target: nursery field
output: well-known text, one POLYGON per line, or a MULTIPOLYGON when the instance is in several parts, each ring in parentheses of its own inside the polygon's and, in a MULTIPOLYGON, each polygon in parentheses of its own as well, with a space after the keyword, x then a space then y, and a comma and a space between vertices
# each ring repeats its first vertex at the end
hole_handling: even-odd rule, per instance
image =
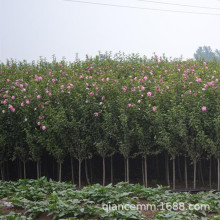
POLYGON ((220 193, 212 191, 206 192, 201 192, 196 194, 184 193, 173 193, 167 188, 160 186, 156 188, 147 188, 138 184, 134 185, 125 182, 121 182, 113 186, 111 184, 104 187, 98 184, 87 186, 81 190, 77 190, 75 185, 68 183, 51 181, 43 177, 37 180, 19 180, 15 182, 4 182, 0 181, 0 219, 15 219, 19 220, 24 219, 40 219, 44 220, 51 219, 64 219, 68 220, 81 219, 107 219, 111 220, 128 219, 156 219, 160 220, 167 219, 187 219, 191 220, 198 219, 220 219, 220 193))
POLYGON ((159 184, 169 186, 175 189, 177 185, 195 189, 201 186, 207 186, 211 189, 220 191, 220 62, 215 60, 209 62, 192 60, 170 59, 163 57, 154 56, 150 58, 131 55, 105 53, 92 58, 88 57, 84 61, 78 60, 73 62, 57 61, 54 56, 51 63, 43 59, 30 63, 11 60, 0 64, 0 174, 3 181, 23 179, 38 179, 42 176, 60 181, 72 181, 80 189, 84 186, 99 183, 104 186, 108 183, 126 182, 141 183, 146 187, 159 184))

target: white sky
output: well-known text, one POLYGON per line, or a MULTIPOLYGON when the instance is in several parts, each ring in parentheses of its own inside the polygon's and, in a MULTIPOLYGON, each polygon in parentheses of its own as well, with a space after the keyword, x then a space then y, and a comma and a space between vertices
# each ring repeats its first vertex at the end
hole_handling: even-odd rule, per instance
MULTIPOLYGON (((121 51, 127 53, 138 53, 141 55, 146 55, 150 57, 154 52, 159 55, 165 54, 166 56, 190 58, 199 46, 207 45, 212 47, 212 49, 220 49, 220 16, 213 16, 175 13, 110 7, 77 3, 61 0, 0 0, 0 61, 4 62, 7 58, 21 60, 25 59, 29 61, 36 60, 41 56, 50 60, 54 53, 59 60, 64 56, 68 61, 75 60, 75 53, 79 53, 79 58, 84 58, 86 54, 91 55, 97 55, 99 51, 103 52, 108 51, 116 52, 121 51)), ((217 13, 220 15, 220 10, 213 10, 164 5, 143 2, 135 0, 86 0, 92 2, 96 2, 154 8, 211 13, 217 13)), ((201 0, 157 0, 164 2, 194 5, 220 8, 220 0, 211 0, 207 1, 201 0)))

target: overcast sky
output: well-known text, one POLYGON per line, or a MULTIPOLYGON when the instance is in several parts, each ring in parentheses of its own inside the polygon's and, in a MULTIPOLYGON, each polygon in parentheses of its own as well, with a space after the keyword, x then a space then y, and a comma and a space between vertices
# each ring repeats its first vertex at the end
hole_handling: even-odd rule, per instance
POLYGON ((41 56, 50 60, 54 53, 59 60, 64 56, 69 61, 74 60, 76 52, 80 58, 84 58, 86 54, 94 56, 100 52, 110 51, 115 52, 121 51, 127 53, 135 53, 144 54, 150 57, 154 52, 159 55, 165 54, 166 56, 190 58, 199 46, 208 45, 215 49, 220 49, 220 30, 219 26, 220 22, 220 1, 216 0, 211 0, 207 1, 201 0, 159 0, 157 1, 219 8, 219 10, 213 10, 194 8, 157 4, 135 0, 86 0, 84 1, 141 7, 159 9, 209 13, 214 13, 219 15, 206 15, 175 13, 158 11, 133 9, 77 3, 63 0, 0 0, 0 60, 4 61, 11 58, 19 60, 25 59, 29 61, 36 60, 41 56))

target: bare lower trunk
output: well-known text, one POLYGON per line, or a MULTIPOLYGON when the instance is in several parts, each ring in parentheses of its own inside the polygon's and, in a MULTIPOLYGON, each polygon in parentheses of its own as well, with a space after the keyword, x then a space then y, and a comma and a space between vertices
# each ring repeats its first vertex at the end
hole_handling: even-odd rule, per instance
POLYGON ((103 159, 103 186, 105 186, 105 157, 101 158, 103 159))
POLYGON ((148 186, 147 172, 147 157, 144 157, 144 170, 145 184, 146 189, 148 186))
POLYGON ((212 187, 212 159, 210 156, 210 160, 209 173, 209 184, 211 190, 212 187))
POLYGON ((92 159, 88 162, 90 162, 90 176, 91 184, 93 184, 93 160, 92 159))
POLYGON ((72 180, 72 184, 75 184, 74 177, 74 171, 73 158, 71 156, 71 174, 72 180))
POLYGON ((2 163, 0 167, 1 171, 1 180, 4 181, 5 180, 4 175, 4 167, 2 163))
POLYGON ((160 173, 159 170, 160 172, 159 166, 159 162, 158 155, 156 155, 156 169, 157 175, 157 179, 160 179, 160 173))
POLYGON ((173 190, 175 190, 176 186, 176 181, 175 168, 175 162, 176 160, 174 156, 173 159, 173 190))
POLYGON ((78 159, 79 165, 79 174, 78 172, 79 178, 79 189, 81 189, 81 169, 82 159, 78 159))
POLYGON ((170 182, 169 171, 169 160, 167 152, 165 154, 165 162, 166 176, 167 185, 170 186, 170 182))
POLYGON ((195 159, 193 159, 194 171, 194 179, 193 188, 196 189, 196 166, 197 160, 195 159))
POLYGON ((129 184, 129 158, 126 159, 127 167, 127 181, 129 184))
POLYGON ((142 156, 142 176, 143 180, 142 178, 143 184, 144 185, 145 185, 145 181, 144 168, 144 158, 142 156))
POLYGON ((85 171, 87 183, 88 185, 92 185, 90 183, 88 172, 87 159, 85 159, 85 171))
POLYGON ((26 161, 23 161, 23 169, 24 179, 26 179, 26 161))
POLYGON ((126 159, 124 157, 124 165, 125 171, 124 169, 125 173, 125 177, 124 181, 126 182, 127 180, 127 170, 126 159))
POLYGON ((61 182, 62 176, 62 163, 60 161, 58 165, 59 165, 58 179, 59 182, 61 182))
POLYGON ((200 159, 199 164, 199 171, 201 179, 202 184, 204 187, 204 181, 202 169, 202 164, 200 159))
POLYGON ((218 191, 220 191, 220 156, 218 159, 218 191))
POLYGON ((187 159, 185 155, 185 188, 188 189, 188 179, 187 166, 187 159))
POLYGON ((22 166, 21 161, 22 160, 18 159, 18 175, 19 179, 22 179, 22 166))
POLYGON ((113 156, 111 156, 111 180, 112 186, 114 183, 114 176, 113 163, 113 156))
POLYGON ((183 181, 181 169, 180 157, 178 155, 177 159, 178 165, 178 173, 179 181, 182 182, 183 181))
POLYGON ((39 179, 41 175, 39 174, 41 173, 40 168, 40 161, 37 161, 37 179, 39 179))

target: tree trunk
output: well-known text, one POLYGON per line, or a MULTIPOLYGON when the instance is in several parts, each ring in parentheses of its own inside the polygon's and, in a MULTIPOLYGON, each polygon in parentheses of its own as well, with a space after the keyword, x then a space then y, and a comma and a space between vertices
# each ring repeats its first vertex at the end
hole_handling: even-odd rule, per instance
POLYGON ((113 163, 113 156, 111 156, 111 180, 112 186, 114 183, 114 176, 113 163))
POLYGON ((210 190, 212 187, 212 157, 210 157, 210 161, 209 172, 209 180, 210 190))
POLYGON ((127 181, 129 184, 129 158, 126 158, 127 166, 127 181))
POLYGON ((92 185, 90 183, 88 172, 87 159, 85 159, 85 171, 87 183, 88 185, 92 185))
POLYGON ((74 177, 74 171, 73 158, 71 156, 71 174, 72 180, 72 184, 75 184, 74 177))
POLYGON ((124 181, 126 182, 127 180, 127 170, 126 159, 124 157, 124 165, 125 171, 124 169, 125 173, 125 177, 124 181))
POLYGON ((21 179, 22 179, 22 168, 21 161, 22 160, 18 159, 18 178, 21 179))
POLYGON ((185 188, 188 189, 188 178, 187 165, 187 159, 185 155, 185 188))
POLYGON ((144 186, 145 184, 145 180, 144 167, 144 158, 142 156, 142 176, 143 180, 142 178, 143 184, 144 186))
POLYGON ((93 160, 92 159, 88 162, 90 162, 90 174, 91 184, 93 184, 93 160))
POLYGON ((60 162, 58 162, 59 168, 58 177, 58 181, 61 182, 62 176, 62 163, 60 162))
POLYGON ((165 156, 165 162, 166 176, 166 181, 168 186, 170 186, 170 182, 169 171, 169 161, 168 154, 166 151, 165 156))
POLYGON ((144 172, 145 182, 144 180, 145 184, 146 189, 148 187, 148 183, 147 172, 147 156, 145 156, 144 159, 144 172))
POLYGON ((79 178, 79 189, 81 189, 81 169, 82 159, 78 159, 79 165, 79 174, 78 172, 79 178))
POLYGON ((220 191, 220 156, 218 159, 218 191, 220 191))
POLYGON ((4 175, 4 167, 2 163, 0 167, 1 171, 1 178, 3 182, 5 180, 4 175))
POLYGON ((173 190, 175 190, 176 186, 176 181, 175 168, 175 161, 176 161, 175 157, 172 158, 173 162, 173 190))
POLYGON ((197 160, 195 159, 193 159, 194 171, 194 181, 193 188, 195 191, 196 187, 196 166, 197 160))
POLYGON ((178 165, 178 173, 179 181, 182 182, 183 180, 182 176, 181 169, 180 157, 178 155, 177 159, 178 165))
POLYGON ((156 165, 157 179, 159 179, 160 178, 159 165, 158 155, 156 155, 156 165))
POLYGON ((37 179, 41 178, 40 177, 40 161, 37 161, 37 179))
POLYGON ((200 159, 199 164, 199 171, 201 179, 202 184, 204 187, 204 181, 202 169, 202 164, 200 159))
POLYGON ((103 157, 103 186, 105 186, 105 157, 103 157))
POLYGON ((23 167, 24 179, 26 179, 26 161, 23 161, 23 167))

